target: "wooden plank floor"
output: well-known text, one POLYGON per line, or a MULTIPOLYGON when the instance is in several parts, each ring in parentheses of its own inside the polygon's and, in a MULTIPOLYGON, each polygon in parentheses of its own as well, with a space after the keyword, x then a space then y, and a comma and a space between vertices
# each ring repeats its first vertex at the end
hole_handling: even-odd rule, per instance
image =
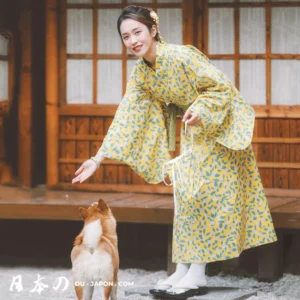
POLYGON ((278 197, 271 197, 273 198, 268 198, 269 206, 271 210, 273 220, 276 228, 289 228, 300 229, 300 197, 284 197, 286 198, 278 197))
POLYGON ((173 198, 171 195, 151 194, 123 193, 85 192, 62 190, 33 189, 29 190, 15 187, 0 186, 0 219, 37 219, 60 220, 80 220, 81 218, 78 212, 79 206, 88 207, 93 202, 101 198, 105 200, 111 209, 118 222, 169 224, 173 223, 173 198))
MULTIPOLYGON (((171 195, 153 194, 89 192, 62 190, 50 190, 39 188, 29 190, 15 187, 0 186, 0 219, 37 219, 60 220, 81 220, 77 208, 81 206, 86 207, 101 198, 107 202, 116 218, 118 222, 142 223, 173 224, 173 198, 171 195)), ((268 201, 274 223, 276 228, 300 228, 300 197, 279 197, 269 196, 268 201)))

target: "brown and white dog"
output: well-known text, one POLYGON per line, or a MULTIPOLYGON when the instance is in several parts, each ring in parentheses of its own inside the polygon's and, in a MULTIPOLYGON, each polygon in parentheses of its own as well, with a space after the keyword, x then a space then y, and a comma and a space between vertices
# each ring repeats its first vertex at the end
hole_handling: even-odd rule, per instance
POLYGON ((94 288, 96 286, 103 286, 102 300, 108 300, 111 295, 111 300, 117 300, 117 294, 119 262, 118 244, 116 230, 116 221, 110 209, 101 198, 98 202, 95 202, 88 208, 79 207, 79 211, 84 221, 84 225, 83 229, 74 241, 74 246, 71 253, 72 271, 76 295, 79 300, 88 300, 92 299, 94 288))

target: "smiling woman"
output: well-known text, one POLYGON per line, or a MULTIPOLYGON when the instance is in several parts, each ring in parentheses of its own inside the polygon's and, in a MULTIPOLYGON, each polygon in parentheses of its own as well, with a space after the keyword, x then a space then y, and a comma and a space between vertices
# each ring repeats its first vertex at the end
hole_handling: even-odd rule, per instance
POLYGON ((171 160, 169 150, 174 150, 171 142, 172 132, 171 128, 172 118, 179 114, 183 115, 182 130, 184 123, 189 125, 188 134, 181 130, 181 151, 182 155, 174 160, 175 164, 172 170, 166 170, 174 184, 174 196, 175 206, 173 230, 172 261, 177 264, 175 272, 165 280, 160 280, 150 293, 161 296, 166 295, 170 298, 187 297, 206 293, 205 263, 238 257, 243 250, 276 241, 277 239, 251 145, 254 123, 254 111, 228 79, 220 70, 213 66, 205 55, 192 45, 178 45, 165 43, 159 35, 157 14, 150 9, 137 6, 129 6, 124 9, 118 20, 118 31, 123 43, 138 59, 132 71, 125 93, 106 136, 96 156, 84 162, 76 172, 72 183, 84 181, 92 175, 105 157, 124 162, 149 183, 160 183, 164 178, 163 166, 171 160), (190 152, 184 151, 190 147, 190 152))
POLYGON ((128 19, 123 21, 121 26, 122 38, 125 45, 130 51, 138 57, 144 57, 153 67, 155 63, 155 51, 156 43, 153 42, 153 38, 157 33, 157 29, 153 26, 150 31, 148 29, 146 25, 142 24, 134 20, 128 19))
POLYGON ((158 26, 158 18, 155 12, 150 9, 140 8, 137 11, 136 6, 130 6, 123 10, 122 14, 119 18, 117 23, 118 31, 126 48, 138 57, 143 57, 151 67, 155 67, 155 51, 156 45, 155 41, 162 41, 159 35, 158 26), (144 14, 149 15, 147 19, 143 15, 139 16, 139 11, 143 11, 144 14))

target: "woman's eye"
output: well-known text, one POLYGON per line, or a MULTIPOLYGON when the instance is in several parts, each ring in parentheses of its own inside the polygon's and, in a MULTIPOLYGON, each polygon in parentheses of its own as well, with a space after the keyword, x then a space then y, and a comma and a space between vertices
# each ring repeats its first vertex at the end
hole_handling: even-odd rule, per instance
POLYGON ((137 31, 136 33, 137 35, 142 31, 137 31))
POLYGON ((124 39, 122 40, 127 40, 128 38, 128 36, 126 36, 122 38, 124 39))

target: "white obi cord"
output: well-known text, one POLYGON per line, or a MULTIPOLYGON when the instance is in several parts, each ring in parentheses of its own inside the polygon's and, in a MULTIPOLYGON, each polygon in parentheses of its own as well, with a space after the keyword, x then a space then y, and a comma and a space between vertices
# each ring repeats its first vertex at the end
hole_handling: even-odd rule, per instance
MULTIPOLYGON (((163 180, 166 186, 173 186, 174 200, 174 215, 178 215, 178 203, 177 199, 176 192, 179 187, 180 186, 184 188, 185 194, 184 201, 188 201, 192 197, 200 190, 205 181, 204 178, 197 177, 195 172, 199 172, 199 164, 195 163, 196 160, 200 160, 204 161, 210 153, 210 151, 202 157, 195 157, 193 152, 194 138, 193 130, 190 126, 189 128, 191 136, 191 147, 187 150, 187 143, 184 144, 184 153, 177 157, 169 161, 163 165, 163 180), (167 173, 168 174, 172 183, 168 184, 165 180, 165 176, 167 173), (166 167, 169 170, 166 173, 166 167), (195 182, 195 178, 197 178, 197 182, 195 182)), ((185 135, 187 135, 187 126, 187 122, 185 122, 185 135)))

